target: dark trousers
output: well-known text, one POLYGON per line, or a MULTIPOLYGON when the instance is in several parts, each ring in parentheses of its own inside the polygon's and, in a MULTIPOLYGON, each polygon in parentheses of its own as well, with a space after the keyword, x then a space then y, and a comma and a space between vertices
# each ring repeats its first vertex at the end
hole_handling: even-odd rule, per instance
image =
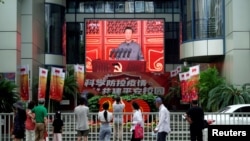
POLYGON ((191 141, 203 141, 203 136, 202 129, 191 128, 190 131, 190 135, 191 141))
POLYGON ((157 141, 166 141, 166 138, 168 134, 167 132, 158 132, 157 135, 157 141))

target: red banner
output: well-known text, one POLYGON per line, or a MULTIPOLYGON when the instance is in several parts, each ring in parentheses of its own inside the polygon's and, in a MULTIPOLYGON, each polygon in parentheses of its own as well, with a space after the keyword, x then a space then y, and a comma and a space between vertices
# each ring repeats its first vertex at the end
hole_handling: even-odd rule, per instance
POLYGON ((25 66, 21 66, 20 71, 21 76, 20 77, 20 96, 23 101, 25 101, 29 100, 29 69, 28 65, 23 65, 25 66))
POLYGON ((89 92, 96 94, 146 94, 165 95, 168 91, 168 90, 170 83, 169 81, 170 73, 162 73, 140 72, 130 72, 118 73, 96 72, 87 72, 86 75, 84 83, 84 89, 89 92))
POLYGON ((39 77, 38 92, 38 100, 43 99, 45 99, 46 92, 47 80, 48 70, 43 68, 39 68, 39 77))
POLYGON ((181 87, 182 102, 187 103, 191 102, 193 100, 198 99, 198 90, 196 86, 196 83, 197 85, 199 79, 199 75, 200 71, 199 72, 199 67, 198 65, 196 66, 190 67, 188 72, 179 73, 179 76, 181 87))
POLYGON ((57 101, 61 101, 62 99, 63 90, 64 84, 65 73, 63 73, 63 69, 59 68, 56 68, 52 67, 51 73, 50 88, 50 99, 56 100, 57 101))
POLYGON ((81 93, 83 92, 83 87, 84 83, 83 85, 84 81, 84 66, 78 65, 74 65, 74 67, 75 77, 77 82, 78 88, 78 92, 81 93))

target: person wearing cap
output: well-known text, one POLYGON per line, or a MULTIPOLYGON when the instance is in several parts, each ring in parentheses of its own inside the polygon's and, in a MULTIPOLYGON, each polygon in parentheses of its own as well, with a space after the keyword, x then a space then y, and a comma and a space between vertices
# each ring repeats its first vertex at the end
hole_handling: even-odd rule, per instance
POLYGON ((45 101, 44 99, 40 99, 38 102, 38 105, 32 109, 32 113, 35 113, 35 120, 36 124, 35 129, 35 141, 44 141, 44 134, 46 131, 47 123, 47 119, 48 113, 47 115, 47 110, 44 105, 45 101))
POLYGON ((25 126, 26 114, 25 110, 24 105, 21 101, 19 101, 13 104, 14 116, 14 125, 12 135, 12 139, 13 137, 14 141, 22 141, 20 140, 24 139, 25 135, 25 126))
POLYGON ((157 97, 155 101, 156 107, 159 108, 159 121, 154 130, 155 133, 157 133, 157 141, 166 141, 166 138, 168 134, 169 134, 171 130, 170 125, 170 113, 166 107, 164 105, 161 98, 159 97, 157 97))
POLYGON ((186 118, 190 125, 190 137, 191 141, 203 141, 203 136, 202 132, 204 125, 204 112, 202 108, 198 106, 198 100, 192 100, 192 104, 190 109, 186 112, 186 118))
POLYGON ((117 96, 112 106, 113 106, 114 122, 114 132, 113 137, 114 141, 119 140, 117 141, 122 141, 122 137, 123 125, 122 127, 123 119, 123 111, 125 107, 125 105, 120 96, 117 96))

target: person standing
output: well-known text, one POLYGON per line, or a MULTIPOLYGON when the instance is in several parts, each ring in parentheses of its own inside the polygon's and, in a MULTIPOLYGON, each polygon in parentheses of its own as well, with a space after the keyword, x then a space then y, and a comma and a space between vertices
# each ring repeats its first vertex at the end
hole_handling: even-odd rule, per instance
POLYGON ((164 105, 161 98, 159 97, 157 97, 155 101, 156 106, 159 110, 159 121, 155 129, 154 130, 155 133, 157 133, 157 141, 166 141, 166 138, 168 134, 169 134, 171 130, 170 125, 170 113, 166 107, 164 105))
POLYGON ((141 48, 139 44, 132 40, 133 30, 131 27, 126 27, 124 31, 125 37, 125 41, 121 43, 118 47, 118 51, 117 53, 119 57, 116 57, 117 59, 122 60, 144 60, 143 54, 142 53, 141 48), (125 56, 122 54, 126 52, 125 56))
POLYGON ((13 108, 14 112, 14 125, 12 135, 12 139, 13 137, 14 141, 22 141, 20 140, 24 139, 25 135, 25 126, 26 114, 24 106, 22 102, 20 101, 17 102, 13 104, 14 110, 13 108))
POLYGON ((74 112, 76 116, 76 125, 77 137, 77 141, 81 141, 82 139, 82 137, 84 141, 87 141, 88 139, 89 129, 88 120, 89 112, 89 108, 90 107, 86 106, 86 99, 82 97, 80 99, 80 106, 79 104, 76 108, 75 106, 74 112))
POLYGON ((26 115, 27 117, 25 122, 26 134, 26 141, 34 141, 35 139, 35 116, 34 112, 33 114, 31 110, 35 107, 35 103, 34 101, 30 101, 28 104, 28 106, 26 110, 26 115))
POLYGON ((114 141, 119 140, 117 141, 122 141, 122 137, 123 125, 122 127, 123 123, 123 111, 125 107, 125 105, 121 98, 119 97, 121 96, 117 96, 112 106, 113 106, 114 122, 114 132, 113 137, 114 141))
POLYGON ((32 109, 32 113, 35 113, 35 120, 36 124, 35 129, 35 141, 44 141, 45 139, 44 134, 46 131, 47 124, 48 120, 47 117, 48 115, 47 110, 44 105, 45 104, 45 100, 44 99, 40 99, 39 101, 38 99, 38 105, 32 109))
POLYGON ((109 107, 109 103, 107 102, 105 102, 102 106, 103 110, 98 113, 98 119, 101 123, 99 134, 99 141, 110 141, 111 131, 110 123, 112 119, 112 113, 108 111, 109 107))
POLYGON ((55 119, 54 119, 52 124, 53 128, 53 141, 62 141, 62 129, 64 124, 62 119, 61 118, 61 112, 59 111, 58 110, 55 114, 55 119))
POLYGON ((192 100, 192 104, 190 109, 186 112, 186 118, 190 125, 190 137, 191 141, 203 141, 203 135, 202 131, 204 127, 204 112, 202 108, 198 106, 198 101, 196 100, 192 100))
POLYGON ((132 133, 131 141, 140 141, 143 139, 139 139, 135 138, 135 126, 138 124, 142 125, 140 126, 143 127, 143 122, 142 113, 140 109, 140 106, 134 101, 133 103, 132 101, 132 106, 134 110, 132 119, 132 123, 131 130, 129 130, 133 132, 132 133))

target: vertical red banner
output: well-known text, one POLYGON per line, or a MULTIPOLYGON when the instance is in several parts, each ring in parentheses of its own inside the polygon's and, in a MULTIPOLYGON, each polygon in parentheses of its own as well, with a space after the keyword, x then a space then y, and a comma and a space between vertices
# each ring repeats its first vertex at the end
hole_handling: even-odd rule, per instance
POLYGON ((56 100, 57 101, 61 101, 62 97, 62 93, 64 84, 64 80, 65 74, 63 73, 63 69, 59 68, 52 67, 51 72, 50 87, 50 99, 56 100), (62 81, 62 77, 63 75, 63 79, 62 81))
POLYGON ((78 88, 78 92, 81 93, 83 92, 84 78, 84 66, 78 65, 74 65, 75 77, 77 82, 78 88))
POLYGON ((25 66, 21 66, 20 71, 20 96, 23 101, 25 101, 29 100, 29 69, 28 65, 23 65, 25 66))
POLYGON ((48 74, 48 70, 43 68, 39 68, 39 76, 38 91, 38 100, 43 99, 45 99, 46 93, 47 79, 48 74))
POLYGON ((199 74, 200 72, 199 65, 191 67, 190 67, 188 72, 180 73, 179 76, 181 84, 181 88, 182 102, 187 103, 192 102, 190 101, 194 100, 198 99, 198 90, 196 86, 199 80, 199 74))
POLYGON ((189 89, 190 96, 190 99, 193 100, 199 99, 198 98, 198 88, 195 86, 198 84, 200 71, 200 66, 198 65, 194 66, 189 68, 190 79, 189 80, 190 91, 189 89))

